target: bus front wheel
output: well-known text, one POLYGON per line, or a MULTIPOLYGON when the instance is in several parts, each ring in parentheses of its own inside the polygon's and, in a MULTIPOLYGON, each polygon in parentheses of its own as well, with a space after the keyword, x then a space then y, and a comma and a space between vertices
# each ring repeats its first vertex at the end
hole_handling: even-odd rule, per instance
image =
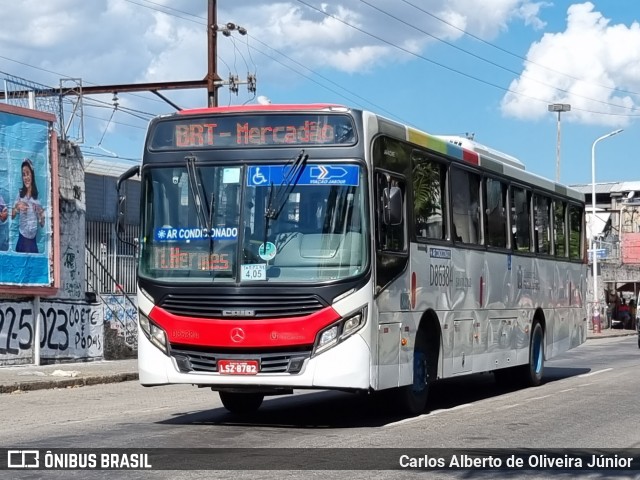
POLYGON ((400 409, 404 413, 411 415, 417 415, 422 413, 426 408, 428 397, 429 384, 428 381, 428 367, 426 342, 423 335, 418 334, 414 350, 413 373, 413 383, 397 389, 397 397, 400 409))
POLYGON ((220 391, 219 394, 222 404, 229 412, 237 414, 245 414, 255 412, 261 405, 264 398, 264 394, 254 393, 230 392, 220 391))

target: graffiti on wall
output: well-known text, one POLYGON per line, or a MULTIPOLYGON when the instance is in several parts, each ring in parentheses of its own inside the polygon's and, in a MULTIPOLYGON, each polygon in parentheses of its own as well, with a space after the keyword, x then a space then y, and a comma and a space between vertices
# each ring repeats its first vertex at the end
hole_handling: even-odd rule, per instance
POLYGON ((82 285, 83 280, 79 266, 80 249, 76 246, 68 245, 61 258, 62 262, 62 295, 71 298, 84 298, 84 289, 82 285))
POLYGON ((80 360, 103 358, 103 316, 101 306, 77 302, 51 302, 41 301, 40 306, 40 334, 37 340, 34 318, 34 304, 30 302, 1 302, 0 307, 0 365, 30 363, 33 359, 34 342, 39 341, 41 361, 80 360))
POLYGON ((103 298, 104 304, 103 308, 104 322, 105 326, 114 329, 127 345, 137 349, 137 323, 138 317, 137 304, 137 298, 127 298, 123 295, 110 295, 103 298))

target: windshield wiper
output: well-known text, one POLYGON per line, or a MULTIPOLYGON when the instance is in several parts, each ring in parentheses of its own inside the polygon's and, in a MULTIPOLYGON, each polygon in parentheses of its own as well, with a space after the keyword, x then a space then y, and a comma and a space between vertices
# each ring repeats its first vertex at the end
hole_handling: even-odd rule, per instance
POLYGON ((196 168, 195 164, 196 158, 195 156, 186 156, 185 158, 189 183, 189 188, 192 195, 198 219, 201 225, 206 228, 209 234, 211 233, 211 229, 210 220, 205 213, 205 205, 208 210, 209 206, 204 198, 201 180, 201 172, 196 177, 196 168))
POLYGON ((203 185, 202 170, 195 165, 196 156, 185 156, 187 167, 190 190, 192 194, 198 217, 200 224, 206 228, 209 239, 209 254, 211 255, 214 249, 213 226, 213 221, 215 214, 215 190, 211 194, 211 200, 207 203, 205 191, 203 185))
POLYGON ((278 218, 284 207, 290 194, 298 183, 308 159, 309 155, 303 149, 297 156, 293 158, 285 165, 285 169, 288 169, 274 195, 274 184, 272 181, 268 193, 268 202, 265 214, 265 223, 263 244, 266 244, 270 222, 278 218))

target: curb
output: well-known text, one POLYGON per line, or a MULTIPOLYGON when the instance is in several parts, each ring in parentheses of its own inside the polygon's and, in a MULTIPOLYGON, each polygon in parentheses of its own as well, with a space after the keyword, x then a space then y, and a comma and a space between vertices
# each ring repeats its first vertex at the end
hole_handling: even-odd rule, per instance
POLYGON ((27 381, 6 385, 0 385, 0 394, 15 393, 45 389, 68 388, 114 383, 137 380, 139 379, 138 373, 122 373, 118 374, 106 375, 53 380, 47 380, 31 382, 27 381))
POLYGON ((610 338, 619 337, 634 336, 637 334, 634 332, 632 333, 608 334, 609 335, 595 334, 591 334, 587 336, 587 340, 598 339, 610 338))

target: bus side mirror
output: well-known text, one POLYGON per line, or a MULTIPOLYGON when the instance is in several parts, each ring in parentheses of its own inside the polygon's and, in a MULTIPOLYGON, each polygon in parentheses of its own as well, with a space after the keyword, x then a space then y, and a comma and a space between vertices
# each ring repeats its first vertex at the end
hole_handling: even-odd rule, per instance
POLYGON ((402 223, 402 211, 403 205, 402 192, 400 188, 396 186, 384 188, 383 193, 383 210, 382 215, 384 224, 389 225, 398 225, 402 223))
POLYGON ((134 166, 130 168, 119 177, 116 184, 116 191, 118 195, 116 226, 116 235, 119 240, 126 244, 134 246, 134 244, 124 239, 123 235, 125 231, 126 203, 126 196, 120 193, 122 190, 123 185, 126 180, 136 175, 140 175, 140 166, 134 166))
POLYGON ((116 224, 117 232, 120 237, 124 233, 124 229, 126 212, 126 196, 122 195, 118 199, 117 217, 116 224))

